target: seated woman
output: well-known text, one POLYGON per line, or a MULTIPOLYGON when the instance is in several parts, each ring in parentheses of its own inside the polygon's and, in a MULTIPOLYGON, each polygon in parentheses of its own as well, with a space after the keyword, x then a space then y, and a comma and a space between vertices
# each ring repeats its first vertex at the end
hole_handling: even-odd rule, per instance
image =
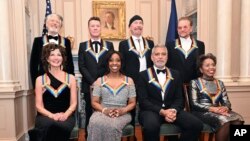
POLYGON ((121 70, 123 62, 120 52, 114 51, 107 54, 107 66, 108 70, 104 76, 96 80, 93 87, 93 91, 91 99, 91 104, 95 111, 91 116, 88 128, 88 136, 87 141, 117 141, 121 140, 122 134, 122 130, 131 120, 131 116, 129 112, 135 108, 136 102, 136 96, 135 87, 132 79, 124 75, 121 70))
POLYGON ((53 44, 49 44, 43 47, 42 56, 42 61, 44 69, 46 73, 36 79, 35 93, 36 95, 35 99, 37 111, 38 112, 36 117, 35 124, 35 128, 36 134, 30 137, 32 141, 68 141, 72 130, 75 124, 74 112, 76 108, 77 102, 77 98, 76 81, 73 75, 69 74, 62 70, 65 65, 66 59, 65 52, 65 48, 59 45, 53 44))
POLYGON ((216 141, 229 141, 229 128, 230 124, 239 125, 244 123, 242 116, 237 113, 232 111, 230 102, 223 82, 215 78, 214 77, 216 70, 216 58, 213 54, 209 53, 206 55, 201 55, 198 61, 198 66, 202 76, 190 82, 191 99, 190 101, 192 112, 193 114, 201 119, 205 123, 210 125, 214 129, 216 133, 215 137, 216 141))

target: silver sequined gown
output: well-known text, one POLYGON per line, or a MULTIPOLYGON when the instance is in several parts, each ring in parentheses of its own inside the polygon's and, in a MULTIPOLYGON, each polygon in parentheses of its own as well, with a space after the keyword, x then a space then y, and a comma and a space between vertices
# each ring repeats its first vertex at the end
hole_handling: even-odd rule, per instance
POLYGON ((242 116, 235 112, 231 110, 231 104, 228 97, 225 86, 224 85, 222 81, 218 80, 206 80, 202 78, 197 78, 199 79, 192 80, 190 83, 190 102, 192 113, 196 116, 200 118, 203 122, 208 124, 213 127, 215 131, 225 123, 232 121, 238 120, 243 121, 243 120, 242 116), (220 106, 218 105, 226 106, 229 110, 230 108, 229 116, 225 116, 218 114, 210 112, 208 110, 210 106, 220 106))
MULTIPOLYGON (((98 111, 96 111, 92 114, 88 127, 88 136, 87 141, 120 141, 121 139, 122 134, 122 130, 131 120, 131 116, 129 113, 118 117, 116 118, 111 118, 105 115, 98 111)), ((93 96, 97 96, 100 97, 102 106, 105 107, 125 107, 127 104, 129 98, 136 97, 135 89, 135 85, 129 85, 125 82, 116 89, 112 89, 109 85, 105 84, 103 81, 101 86, 94 86, 93 95, 93 96)))

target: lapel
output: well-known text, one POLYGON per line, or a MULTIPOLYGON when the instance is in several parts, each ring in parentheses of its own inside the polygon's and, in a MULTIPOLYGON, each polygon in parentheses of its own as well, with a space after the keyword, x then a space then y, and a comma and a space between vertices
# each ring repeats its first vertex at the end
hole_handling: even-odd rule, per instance
POLYGON ((171 82, 172 80, 173 82, 174 78, 173 79, 171 71, 167 68, 166 69, 167 74, 166 79, 166 80, 163 86, 161 86, 157 78, 156 72, 155 71, 153 67, 147 69, 148 83, 152 85, 165 94, 166 97, 166 93, 168 93, 171 82))
POLYGON ((175 49, 181 53, 184 57, 186 60, 194 50, 198 49, 197 43, 195 39, 192 37, 191 38, 192 42, 191 47, 188 51, 185 51, 182 47, 181 43, 180 38, 177 38, 175 42, 175 49))
POLYGON ((128 51, 130 51, 140 58, 144 57, 149 50, 150 50, 148 42, 144 37, 142 37, 144 46, 144 48, 143 52, 138 52, 135 46, 132 36, 127 40, 128 42, 128 51))
POLYGON ((85 47, 85 51, 97 61, 97 64, 99 60, 108 50, 108 48, 107 41, 105 41, 101 39, 101 45, 100 52, 98 53, 96 53, 93 49, 91 41, 92 40, 88 40, 86 43, 85 47))
MULTIPOLYGON (((65 41, 64 37, 63 37, 59 35, 58 36, 58 45, 62 46, 62 47, 66 48, 65 41)), ((44 34, 43 38, 42 36, 43 46, 47 46, 45 45, 49 44, 49 41, 47 33, 45 36, 44 34)))

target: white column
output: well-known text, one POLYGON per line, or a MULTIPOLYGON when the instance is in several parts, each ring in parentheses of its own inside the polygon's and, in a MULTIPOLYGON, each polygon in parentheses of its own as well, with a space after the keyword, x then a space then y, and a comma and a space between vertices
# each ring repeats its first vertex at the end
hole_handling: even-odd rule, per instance
POLYGON ((250 34, 250 19, 248 18, 250 14, 250 0, 241 0, 241 37, 240 44, 241 42, 240 49, 240 77, 239 81, 244 82, 250 82, 250 38, 249 40, 250 34))
POLYGON ((231 76, 231 46, 232 20, 232 0, 218 0, 217 3, 217 47, 216 51, 217 59, 217 78, 227 82, 231 82, 232 81, 231 76))
POLYGON ((9 25, 10 25, 9 21, 9 17, 8 12, 9 14, 8 7, 8 0, 0 0, 0 11, 1 15, 0 22, 0 86, 3 81, 10 80, 12 79, 11 74, 11 51, 10 38, 10 34, 11 34, 9 29, 10 29, 9 25))

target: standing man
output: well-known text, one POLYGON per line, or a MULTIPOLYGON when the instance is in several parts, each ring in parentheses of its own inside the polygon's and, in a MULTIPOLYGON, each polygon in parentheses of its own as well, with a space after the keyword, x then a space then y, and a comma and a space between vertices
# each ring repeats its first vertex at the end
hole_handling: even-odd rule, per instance
POLYGON ((101 37, 101 22, 99 17, 91 17, 88 21, 88 26, 90 37, 91 38, 87 41, 80 43, 78 55, 78 63, 80 72, 82 75, 82 83, 81 90, 84 94, 86 105, 85 109, 86 113, 86 119, 85 128, 86 130, 89 122, 89 119, 92 113, 91 99, 90 90, 90 86, 94 83, 97 78, 103 76, 106 71, 107 68, 105 62, 106 57, 107 53, 114 50, 113 44, 112 42, 104 41, 101 37))
POLYGON ((119 51, 123 56, 125 64, 124 67, 125 74, 132 78, 136 85, 136 81, 139 73, 140 72, 147 69, 147 68, 152 66, 152 62, 150 59, 151 51, 152 47, 153 49, 154 43, 152 40, 148 40, 143 37, 142 38, 143 26, 143 20, 139 15, 135 15, 130 19, 129 24, 129 28, 132 35, 129 39, 121 41, 119 44, 119 51))
POLYGON ((68 73, 73 74, 74 74, 74 68, 71 50, 71 45, 69 40, 59 35, 59 32, 63 24, 63 20, 62 16, 59 15, 54 13, 47 16, 45 20, 46 24, 46 29, 47 27, 48 33, 45 35, 40 37, 36 37, 34 40, 31 54, 30 63, 30 70, 33 87, 35 87, 35 81, 37 77, 45 73, 45 72, 42 66, 41 56, 43 47, 48 44, 50 43, 54 43, 66 48, 66 53, 67 61, 65 69, 62 65, 61 69, 62 69, 68 73))
POLYGON ((178 71, 165 67, 168 57, 167 48, 163 45, 156 45, 152 50, 151 58, 154 65, 146 70, 140 73, 140 76, 138 80, 138 85, 137 90, 138 96, 138 100, 140 108, 139 121, 143 127, 144 133, 144 137, 145 141, 160 141, 160 137, 159 133, 161 124, 165 122, 174 124, 180 127, 182 132, 179 141, 197 141, 199 134, 203 127, 203 123, 197 118, 190 113, 183 111, 184 105, 182 91, 182 84, 181 77, 178 71))
POLYGON ((192 24, 193 26, 192 20, 188 17, 183 17, 179 19, 178 24, 177 30, 178 32, 179 38, 174 41, 170 42, 167 43, 168 53, 168 61, 167 66, 174 69, 178 70, 180 73, 184 83, 188 83, 191 82, 189 81, 198 77, 197 70, 198 70, 197 65, 197 60, 199 56, 205 52, 205 46, 203 42, 196 40, 190 35, 193 30, 192 24))
MULTIPOLYGON (((154 42, 151 40, 146 39, 142 37, 143 27, 143 20, 139 15, 135 15, 130 19, 128 27, 129 27, 131 33, 131 37, 129 39, 121 41, 119 44, 119 51, 122 55, 124 59, 124 67, 123 69, 126 75, 132 78, 135 84, 136 85, 137 85, 137 81, 139 74, 139 72, 146 70, 147 68, 152 66, 152 61, 150 60, 151 50, 154 46, 154 42)), ((135 125, 135 112, 136 108, 131 112, 132 118, 131 124, 135 125)))

